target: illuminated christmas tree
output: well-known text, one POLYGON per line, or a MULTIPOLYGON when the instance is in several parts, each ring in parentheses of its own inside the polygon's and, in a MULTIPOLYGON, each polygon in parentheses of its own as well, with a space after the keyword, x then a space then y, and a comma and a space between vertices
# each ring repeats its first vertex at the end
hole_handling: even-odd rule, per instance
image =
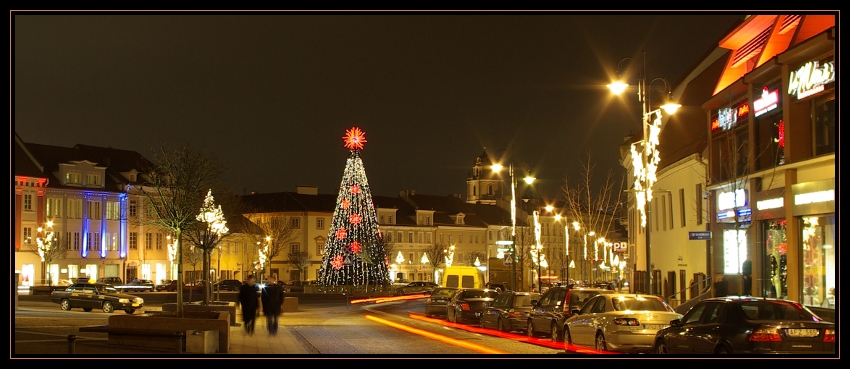
POLYGON ((378 227, 377 217, 360 153, 365 142, 364 132, 354 126, 343 136, 345 147, 350 150, 339 191, 337 202, 324 251, 322 264, 318 277, 318 284, 328 286, 382 284, 389 282, 388 264, 384 249, 383 239, 378 227))

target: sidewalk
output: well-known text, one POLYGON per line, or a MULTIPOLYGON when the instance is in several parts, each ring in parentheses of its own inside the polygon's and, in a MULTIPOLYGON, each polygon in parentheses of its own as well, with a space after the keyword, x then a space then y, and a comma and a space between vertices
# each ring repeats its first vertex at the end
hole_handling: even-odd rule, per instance
POLYGON ((323 307, 317 308, 300 306, 299 311, 283 313, 279 319, 278 332, 276 336, 269 336, 266 318, 263 314, 258 315, 255 325, 255 331, 253 335, 249 335, 245 330, 243 324, 241 309, 237 308, 237 313, 236 321, 238 325, 230 327, 231 342, 228 354, 251 355, 304 355, 310 353, 294 335, 287 329, 287 325, 295 325, 300 321, 307 320, 318 315, 324 315, 323 312, 332 309, 336 309, 340 307, 323 307))

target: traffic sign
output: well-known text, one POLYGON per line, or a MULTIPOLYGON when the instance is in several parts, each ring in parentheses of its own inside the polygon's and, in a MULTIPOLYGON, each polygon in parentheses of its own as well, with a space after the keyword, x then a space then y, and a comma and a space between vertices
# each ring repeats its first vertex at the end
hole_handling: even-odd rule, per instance
POLYGON ((626 242, 614 242, 613 245, 613 251, 615 252, 622 253, 627 252, 628 247, 628 243, 626 242))
POLYGON ((711 232, 709 231, 697 231, 693 232, 689 232, 689 240, 711 240, 711 232))
POLYGON ((505 266, 509 266, 512 265, 513 261, 513 256, 510 254, 505 254, 503 261, 505 266))

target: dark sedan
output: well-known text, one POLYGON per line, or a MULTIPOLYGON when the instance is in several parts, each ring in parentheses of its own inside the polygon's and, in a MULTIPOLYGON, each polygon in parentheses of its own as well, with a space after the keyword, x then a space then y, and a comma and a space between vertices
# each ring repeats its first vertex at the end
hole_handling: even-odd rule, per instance
POLYGON ((460 289, 454 295, 448 304, 446 313, 448 321, 454 323, 468 323, 479 324, 481 314, 494 300, 498 293, 497 291, 486 289, 460 289))
POLYGON ((144 307, 144 299, 136 296, 122 293, 110 285, 98 283, 93 284, 87 283, 78 283, 68 287, 64 290, 56 290, 51 293, 51 301, 60 305, 60 308, 67 311, 73 308, 82 308, 86 313, 95 309, 99 309, 106 313, 111 313, 116 310, 123 310, 128 314, 133 314, 136 310, 144 307))
POLYGON ((458 288, 446 287, 438 287, 433 290, 430 297, 426 300, 425 307, 425 315, 429 317, 436 316, 445 317, 447 313, 447 306, 455 292, 459 289, 458 288))
POLYGON ((520 292, 510 291, 500 293, 495 299, 491 305, 484 310, 481 317, 479 326, 483 328, 492 328, 497 329, 502 332, 508 332, 525 329, 529 311, 532 309, 532 300, 540 298, 538 293, 530 292, 520 292))
POLYGON ((702 355, 725 354, 771 354, 780 353, 803 354, 835 354, 836 325, 832 323, 824 321, 798 302, 781 299, 750 297, 724 297, 703 300, 690 309, 681 320, 672 320, 668 328, 658 331, 656 335, 653 352, 660 354, 693 354, 702 355))

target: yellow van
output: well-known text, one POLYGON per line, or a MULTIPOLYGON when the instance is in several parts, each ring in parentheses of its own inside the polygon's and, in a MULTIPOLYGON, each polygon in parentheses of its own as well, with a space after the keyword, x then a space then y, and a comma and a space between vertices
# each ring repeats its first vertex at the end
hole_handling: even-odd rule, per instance
POLYGON ((484 273, 476 267, 472 266, 453 266, 445 268, 440 285, 441 287, 458 288, 485 288, 484 283, 484 273))

